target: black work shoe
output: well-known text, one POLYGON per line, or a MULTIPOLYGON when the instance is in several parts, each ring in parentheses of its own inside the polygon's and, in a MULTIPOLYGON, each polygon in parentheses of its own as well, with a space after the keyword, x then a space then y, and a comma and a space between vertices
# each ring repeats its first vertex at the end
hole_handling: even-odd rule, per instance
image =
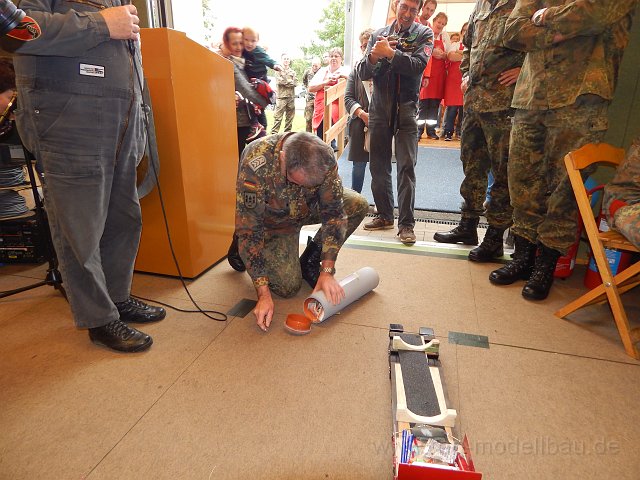
POLYGON ((515 249, 513 255, 513 259, 502 267, 491 272, 489 279, 491 283, 499 285, 509 285, 519 280, 527 280, 531 275, 533 268, 537 248, 535 244, 520 236, 514 235, 514 243, 515 249))
POLYGON ((101 345, 114 350, 124 352, 139 352, 147 349, 152 345, 153 341, 150 336, 129 326, 121 320, 115 320, 101 327, 91 328, 88 330, 91 341, 96 344, 101 345))
POLYGON ((439 140, 439 136, 436 134, 435 129, 427 129, 426 134, 427 132, 427 137, 432 139, 435 140, 439 140))
POLYGON ((539 254, 536 258, 532 274, 522 290, 522 296, 531 300, 541 300, 546 299, 553 283, 556 265, 561 253, 540 243, 539 246, 539 254))
POLYGON ((227 259, 229 264, 235 271, 242 272, 246 270, 244 263, 239 253, 238 244, 238 237, 234 233, 233 237, 232 242, 228 250, 227 259))
POLYGON ((470 261, 481 262, 489 262, 493 261, 497 258, 502 257, 504 253, 503 248, 503 238, 504 230, 491 226, 489 226, 482 242, 479 246, 473 249, 469 253, 468 258, 470 261))
POLYGON ((314 289, 319 278, 322 246, 315 243, 311 237, 308 237, 307 246, 306 248, 300 257, 300 262, 302 277, 314 289))
POLYGON ((152 306, 134 298, 130 297, 129 299, 123 302, 116 302, 115 305, 120 315, 120 319, 124 322, 137 323, 148 323, 163 320, 166 315, 165 309, 161 307, 152 306))
POLYGON ((477 245, 478 243, 477 227, 479 222, 479 218, 462 218, 460 221, 458 226, 447 232, 438 232, 434 234, 434 240, 441 243, 462 243, 466 245, 477 245))

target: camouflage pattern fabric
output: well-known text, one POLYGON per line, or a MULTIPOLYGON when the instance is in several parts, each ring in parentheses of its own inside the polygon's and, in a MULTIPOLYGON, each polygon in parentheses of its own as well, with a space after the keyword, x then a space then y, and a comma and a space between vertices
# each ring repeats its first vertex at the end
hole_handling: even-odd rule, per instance
POLYGON ((274 114, 274 124, 271 133, 278 133, 281 125, 283 116, 285 117, 285 121, 284 132, 288 132, 292 130, 293 119, 295 115, 295 88, 297 80, 295 71, 291 68, 284 68, 280 71, 276 71, 277 95, 276 106, 274 114))
POLYGON ((558 0, 518 0, 514 9, 506 23, 504 42, 507 47, 527 53, 515 91, 512 106, 516 108, 542 110, 559 108, 574 104, 580 95, 593 94, 610 101, 613 96, 623 52, 628 42, 632 18, 639 0, 610 0, 588 1, 558 0), (536 11, 546 7, 544 26, 535 26, 530 19, 536 11), (554 43, 555 34, 561 34, 564 38, 562 42, 554 43))
POLYGON ((522 66, 525 54, 505 47, 502 38, 506 21, 516 4, 516 0, 501 0, 496 3, 485 0, 478 0, 469 21, 469 28, 463 39, 465 47, 460 68, 463 75, 469 78, 468 88, 464 95, 464 108, 465 114, 470 111, 483 112, 507 111, 511 105, 515 84, 509 86, 501 85, 498 81, 498 77, 501 72, 522 66))
POLYGON ((308 95, 305 106, 304 115, 306 125, 305 131, 312 133, 313 131, 312 125, 312 121, 314 109, 315 95, 309 99, 308 95))
POLYGON ((463 118, 461 148, 461 158, 465 176, 460 187, 460 192, 464 200, 464 204, 462 208, 462 218, 478 218, 482 215, 489 170, 493 171, 494 177, 494 183, 491 190, 491 200, 488 206, 486 214, 487 220, 490 225, 500 229, 505 229, 511 226, 512 220, 512 211, 509 194, 507 173, 512 110, 481 113, 473 111, 465 114, 463 118))
MULTIPOLYGON (((601 142, 608 127, 607 109, 608 102, 596 96, 586 96, 585 101, 569 107, 545 111, 531 110, 516 110, 511 133, 508 172, 509 191, 513 208, 513 233, 534 242, 538 241, 564 254, 575 240, 578 214, 577 206, 564 164, 564 155, 588 143, 601 142)), ((588 176, 593 170, 584 172, 588 176)))
POLYGON ((344 189, 336 167, 328 173, 323 183, 318 187, 306 188, 288 181, 281 165, 280 154, 286 134, 268 136, 251 143, 244 149, 239 169, 236 193, 236 233, 239 238, 239 251, 255 286, 269 285, 273 292, 282 296, 291 296, 299 289, 301 276, 298 255, 299 233, 303 225, 320 223, 321 226, 314 240, 322 246, 321 259, 335 260, 344 241, 362 221, 368 210, 368 203, 364 197, 348 189, 344 189))
POLYGON ((608 222, 610 226, 621 233, 638 248, 640 248, 640 135, 634 141, 627 154, 625 161, 619 166, 613 179, 605 188, 603 203, 603 209, 606 213, 608 222), (613 216, 611 215, 612 205, 616 200, 629 204, 616 210, 613 216))
MULTIPOLYGON (((263 253, 267 267, 268 284, 271 291, 279 296, 287 298, 295 295, 300 288, 302 281, 299 259, 299 239, 300 227, 294 234, 289 233, 285 234, 274 231, 265 231, 264 249, 263 253)), ((343 204, 345 213, 348 219, 345 235, 345 241, 360 224, 368 211, 368 202, 359 193, 344 187, 343 194, 343 204)), ((318 210, 314 209, 310 213, 308 218, 304 220, 304 225, 320 223, 320 216, 318 210)), ((316 244, 324 244, 319 231, 313 239, 316 244)))
POLYGON ((293 98, 295 95, 295 87, 297 83, 297 79, 295 71, 291 68, 282 67, 282 70, 276 72, 277 95, 279 99, 289 98, 293 98))
POLYGON ((294 97, 281 98, 279 96, 276 101, 276 106, 274 114, 274 124, 271 133, 278 133, 284 116, 285 118, 284 132, 289 132, 292 130, 294 115, 295 117, 295 101, 294 97))
POLYGON ((500 229, 507 229, 512 223, 512 214, 508 186, 507 170, 509 155, 509 141, 513 111, 510 106, 515 85, 506 86, 499 83, 499 73, 522 66, 525 54, 504 47, 502 37, 505 23, 515 5, 516 0, 502 0, 498 1, 478 0, 470 19, 470 26, 463 40, 465 47, 460 71, 468 77, 468 88, 464 95, 464 112, 461 145, 461 158, 465 175, 459 191, 464 199, 461 218, 478 218, 483 212, 488 172, 492 171, 494 175, 491 198, 486 215, 490 225, 500 229))
POLYGON ((310 68, 305 71, 303 76, 302 83, 307 90, 306 97, 306 101, 304 113, 304 117, 306 122, 306 132, 313 132, 312 125, 312 120, 314 108, 315 93, 309 92, 308 90, 308 86, 311 80, 316 73, 310 68))
POLYGON ((629 240, 636 248, 640 249, 640 203, 626 206, 617 210, 614 216, 613 223, 613 228, 619 232, 629 240))
POLYGON ((623 51, 627 44, 632 17, 638 0, 607 0, 578 2, 566 0, 518 0, 506 23, 504 42, 507 47, 527 52, 515 90, 512 105, 516 109, 511 136, 508 177, 513 209, 513 232, 533 242, 537 241, 564 254, 575 240, 577 225, 577 207, 564 166, 563 157, 570 151, 589 143, 601 141, 608 127, 607 109, 614 92, 623 51), (544 26, 535 25, 531 19, 535 12, 546 7, 544 26))

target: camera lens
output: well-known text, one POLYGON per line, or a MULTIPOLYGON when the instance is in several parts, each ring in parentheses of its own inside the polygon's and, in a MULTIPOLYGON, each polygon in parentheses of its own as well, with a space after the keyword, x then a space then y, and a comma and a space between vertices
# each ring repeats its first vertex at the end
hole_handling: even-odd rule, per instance
POLYGON ((0 35, 4 35, 16 27, 24 17, 25 13, 19 9, 9 0, 0 0, 0 35))

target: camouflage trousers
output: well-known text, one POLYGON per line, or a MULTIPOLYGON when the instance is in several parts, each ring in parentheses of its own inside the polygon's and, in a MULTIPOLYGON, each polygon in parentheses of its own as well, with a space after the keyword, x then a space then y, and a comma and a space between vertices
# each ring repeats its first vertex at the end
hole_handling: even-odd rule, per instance
MULTIPOLYGON (((296 294, 300 288, 302 281, 299 259, 299 239, 301 226, 321 223, 318 208, 313 208, 307 218, 303 219, 297 229, 291 232, 273 231, 265 231, 264 255, 269 281, 269 287, 272 292, 282 297, 288 298, 296 294)), ((368 212, 368 202, 365 197, 350 189, 344 188, 343 197, 344 211, 348 218, 348 222, 344 240, 346 240, 360 224, 368 212)), ((333 241, 333 239, 322 239, 321 230, 318 230, 313 240, 317 245, 322 245, 324 241, 333 241)))
POLYGON ((295 100, 293 96, 288 98, 277 98, 274 116, 274 124, 270 133, 275 134, 279 132, 283 117, 285 117, 285 121, 284 132, 288 132, 292 130, 293 121, 295 114, 295 100))
POLYGON ((460 187, 460 193, 464 200, 464 204, 462 208, 462 218, 478 218, 483 212, 483 204, 485 199, 487 187, 487 178, 489 171, 493 171, 494 181, 491 191, 491 200, 487 209, 486 216, 489 224, 500 229, 507 229, 512 224, 512 211, 509 195, 507 173, 512 110, 506 110, 497 112, 466 112, 463 118, 461 146, 461 159, 465 176, 460 187))
POLYGON ((306 123, 306 131, 312 133, 313 130, 312 125, 312 120, 314 109, 314 98, 306 99, 306 103, 304 112, 304 116, 306 123))
MULTIPOLYGON (((594 95, 584 95, 573 105, 557 109, 540 111, 526 110, 517 110, 514 116, 511 134, 508 174, 509 189, 513 211, 513 233, 534 242, 539 242, 564 254, 576 240, 578 213, 577 206, 564 164, 564 155, 588 143, 601 142, 608 126, 607 109, 609 103, 594 95)), ((593 172, 586 171, 585 176, 593 172)))
POLYGON ((620 208, 615 212, 612 225, 612 228, 620 233, 624 236, 635 246, 640 249, 640 203, 626 206, 620 208))

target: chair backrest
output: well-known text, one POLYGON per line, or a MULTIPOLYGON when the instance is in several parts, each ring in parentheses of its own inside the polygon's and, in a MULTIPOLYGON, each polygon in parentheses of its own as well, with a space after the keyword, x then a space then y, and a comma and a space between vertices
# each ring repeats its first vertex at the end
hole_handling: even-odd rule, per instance
POLYGON ((606 143, 590 143, 574 151, 568 153, 564 160, 568 170, 581 170, 595 163, 605 163, 617 167, 624 160, 625 154, 624 149, 614 147, 606 143))

